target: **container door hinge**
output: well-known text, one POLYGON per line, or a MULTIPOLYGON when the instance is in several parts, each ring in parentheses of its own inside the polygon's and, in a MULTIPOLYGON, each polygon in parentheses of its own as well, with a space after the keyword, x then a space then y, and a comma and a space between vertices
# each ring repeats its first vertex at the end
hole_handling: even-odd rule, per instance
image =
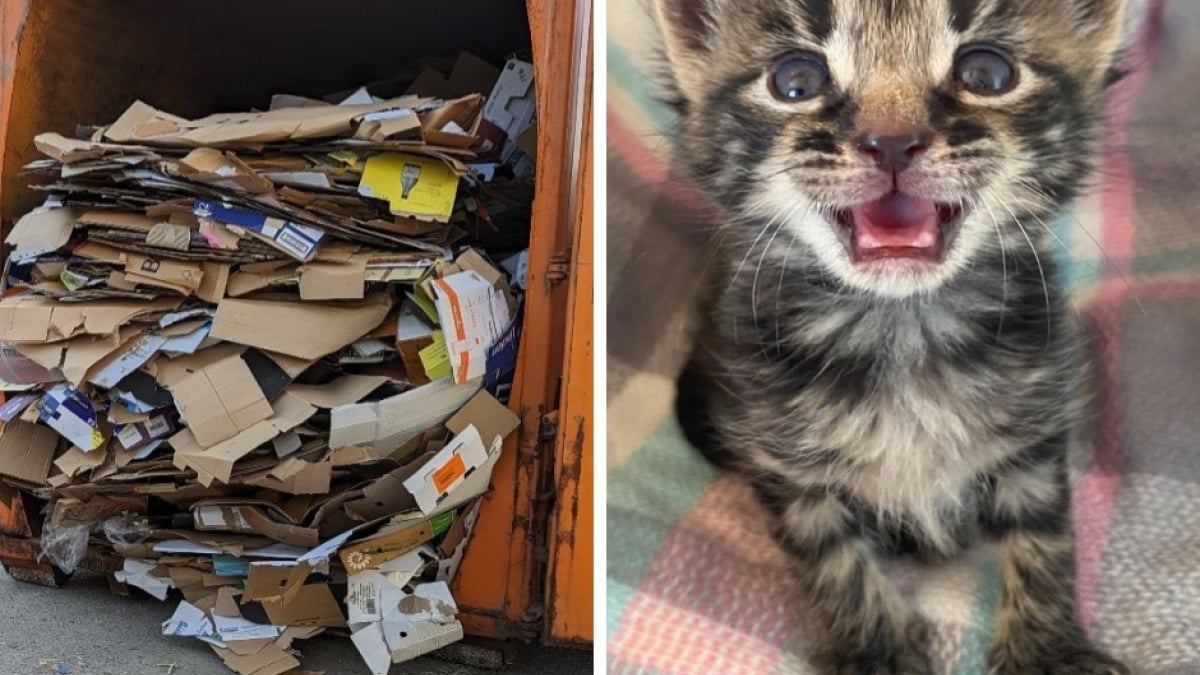
POLYGON ((546 442, 552 443, 557 438, 558 428, 558 410, 554 410, 545 413, 541 416, 539 424, 539 441, 546 442))
POLYGON ((570 278, 570 262, 571 264, 570 251, 559 252, 551 256, 547 270, 546 277, 551 286, 556 286, 570 278))

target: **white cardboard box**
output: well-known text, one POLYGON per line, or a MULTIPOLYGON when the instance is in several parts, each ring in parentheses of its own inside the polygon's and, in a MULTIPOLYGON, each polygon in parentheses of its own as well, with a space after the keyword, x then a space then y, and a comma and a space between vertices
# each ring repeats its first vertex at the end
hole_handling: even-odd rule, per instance
POLYGON ((461 384, 485 374, 487 351, 503 333, 510 321, 508 306, 503 294, 476 272, 468 270, 434 280, 431 287, 450 358, 454 381, 461 384))

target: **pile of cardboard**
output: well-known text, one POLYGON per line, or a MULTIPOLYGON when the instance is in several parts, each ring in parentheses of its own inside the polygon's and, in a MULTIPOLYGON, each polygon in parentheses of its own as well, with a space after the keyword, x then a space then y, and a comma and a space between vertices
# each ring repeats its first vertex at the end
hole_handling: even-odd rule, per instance
MULTIPOLYGON (((440 99, 414 94, 380 100, 368 86, 338 103, 277 96, 270 109, 186 120, 137 102, 108 127, 80 130, 77 139, 46 132, 35 143, 48 158, 29 165, 47 202, 18 221, 6 240, 5 295, 0 301, 0 375, 8 397, 0 411, 0 478, 46 501, 43 555, 66 572, 87 558, 114 554, 122 559, 113 586, 124 593, 132 586, 165 600, 172 588, 183 598, 163 633, 205 640, 230 669, 246 675, 275 675, 300 667, 291 643, 330 629, 350 635, 374 674, 462 637, 450 586, 504 440, 519 424, 503 402, 516 358, 521 255, 500 261, 464 244, 474 228, 502 229, 491 219, 530 179, 531 157, 522 151, 533 123, 528 64, 512 61, 490 91, 440 99)), ((449 74, 425 73, 411 87, 453 88, 459 71, 479 72, 479 61, 464 55, 449 74)))

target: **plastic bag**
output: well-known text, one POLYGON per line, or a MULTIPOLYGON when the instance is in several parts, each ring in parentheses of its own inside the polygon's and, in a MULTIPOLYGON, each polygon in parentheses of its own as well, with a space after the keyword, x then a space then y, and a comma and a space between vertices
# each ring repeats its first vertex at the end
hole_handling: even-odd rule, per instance
POLYGON ((43 559, 48 560, 56 567, 65 573, 69 574, 73 573, 87 553, 89 536, 94 523, 76 524, 55 527, 48 522, 42 527, 41 546, 41 552, 38 557, 39 561, 43 559))
POLYGON ((101 528, 106 538, 113 544, 122 544, 131 545, 140 543, 146 540, 152 533, 149 523, 144 516, 131 514, 129 515, 113 516, 103 522, 101 528))

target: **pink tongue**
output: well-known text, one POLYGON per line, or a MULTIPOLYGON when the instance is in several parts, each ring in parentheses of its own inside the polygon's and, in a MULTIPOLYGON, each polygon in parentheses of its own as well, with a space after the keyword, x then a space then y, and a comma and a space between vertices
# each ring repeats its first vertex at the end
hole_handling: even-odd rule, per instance
POLYGON ((931 248, 937 245, 938 238, 939 216, 937 206, 933 201, 899 193, 893 193, 880 199, 853 208, 856 244, 861 249, 870 249, 892 247, 931 248))

